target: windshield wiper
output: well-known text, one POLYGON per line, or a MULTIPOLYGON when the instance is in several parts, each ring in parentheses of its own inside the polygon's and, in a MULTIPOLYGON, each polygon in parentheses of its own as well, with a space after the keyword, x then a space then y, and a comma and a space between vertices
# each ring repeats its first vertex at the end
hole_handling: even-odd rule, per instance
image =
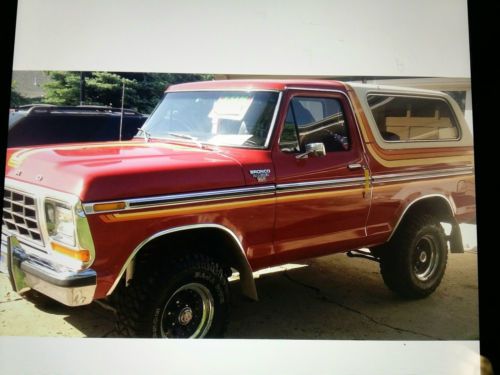
POLYGON ((201 142, 199 142, 197 138, 186 134, 181 134, 172 132, 168 132, 167 134, 175 137, 189 140, 193 141, 199 148, 203 149, 203 146, 201 142))
POLYGON ((151 138, 151 134, 145 130, 141 128, 138 128, 138 134, 142 133, 144 137, 144 140, 148 143, 151 138))

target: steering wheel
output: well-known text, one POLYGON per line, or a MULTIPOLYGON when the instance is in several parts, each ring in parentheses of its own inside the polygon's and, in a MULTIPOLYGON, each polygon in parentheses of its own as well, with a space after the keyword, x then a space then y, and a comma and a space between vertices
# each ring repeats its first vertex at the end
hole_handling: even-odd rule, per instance
POLYGON ((261 138, 254 135, 248 139, 242 144, 245 146, 258 146, 258 147, 262 146, 262 140, 261 138))

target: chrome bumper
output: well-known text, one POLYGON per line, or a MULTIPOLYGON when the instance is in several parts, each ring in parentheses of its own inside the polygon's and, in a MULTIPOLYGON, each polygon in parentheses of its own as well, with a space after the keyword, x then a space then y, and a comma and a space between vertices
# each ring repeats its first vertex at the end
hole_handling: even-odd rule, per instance
POLYGON ((9 278, 13 289, 20 294, 23 293, 31 288, 55 300, 68 306, 77 306, 89 304, 92 302, 96 287, 96 272, 90 269, 79 272, 69 271, 59 271, 55 266, 33 254, 34 251, 29 251, 30 246, 19 242, 15 236, 8 236, 2 233, 0 259, 0 271, 9 275, 9 278))

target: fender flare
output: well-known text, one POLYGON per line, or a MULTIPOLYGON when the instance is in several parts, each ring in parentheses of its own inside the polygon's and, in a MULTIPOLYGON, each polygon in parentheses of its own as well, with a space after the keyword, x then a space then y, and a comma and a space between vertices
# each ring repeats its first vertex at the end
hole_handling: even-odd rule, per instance
POLYGON ((423 200, 434 198, 439 198, 444 201, 445 201, 449 209, 450 216, 452 229, 448 239, 450 240, 450 252, 455 253, 463 253, 464 251, 461 234, 461 230, 455 217, 455 211, 453 203, 451 202, 449 198, 442 194, 428 194, 419 197, 415 199, 408 204, 403 211, 395 225, 387 241, 390 241, 393 236, 409 210, 411 208, 417 203, 423 200))
POLYGON ((253 272, 249 263, 242 245, 235 233, 223 225, 210 223, 203 224, 195 224, 171 228, 157 232, 142 241, 129 256, 120 271, 113 284, 107 293, 108 296, 112 294, 124 274, 127 273, 127 278, 132 277, 134 266, 134 260, 136 256, 147 244, 156 239, 170 234, 182 231, 202 229, 210 228, 220 230, 229 235, 238 251, 234 253, 238 262, 237 266, 240 274, 240 278, 242 293, 251 299, 257 301, 258 299, 255 282, 253 276, 253 272))

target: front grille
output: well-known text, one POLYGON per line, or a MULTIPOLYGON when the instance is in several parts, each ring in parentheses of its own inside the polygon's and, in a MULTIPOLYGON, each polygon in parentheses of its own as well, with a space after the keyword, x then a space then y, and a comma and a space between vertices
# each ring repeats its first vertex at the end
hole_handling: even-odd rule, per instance
POLYGON ((40 229, 35 199, 25 193, 12 190, 5 188, 4 192, 3 209, 2 226, 4 226, 11 232, 17 235, 21 238, 27 239, 37 244, 43 245, 42 235, 40 229))

